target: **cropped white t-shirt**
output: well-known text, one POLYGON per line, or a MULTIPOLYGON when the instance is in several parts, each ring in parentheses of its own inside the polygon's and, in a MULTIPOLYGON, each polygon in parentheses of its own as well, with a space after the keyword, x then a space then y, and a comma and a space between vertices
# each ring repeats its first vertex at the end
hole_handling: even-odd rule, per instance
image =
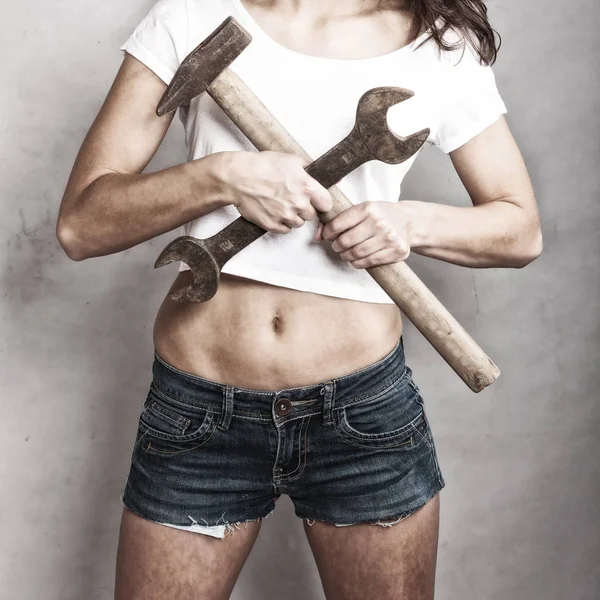
MULTIPOLYGON (((388 124, 393 131, 403 136, 428 127, 432 131, 424 146, 436 146, 446 154, 462 145, 496 121, 507 109, 497 89, 492 67, 481 65, 468 42, 455 51, 440 51, 432 39, 418 48, 427 32, 405 47, 374 58, 344 60, 311 56, 291 50, 277 43, 265 33, 239 0, 159 0, 121 47, 143 63, 168 85, 182 60, 227 17, 234 16, 254 39, 230 67, 242 79, 313 158, 317 158, 345 137, 353 127, 358 99, 366 91, 377 86, 396 86, 411 89, 415 96, 389 109, 388 124)), ((353 268, 325 243, 311 241, 318 222, 312 221, 286 234, 267 233, 231 259, 223 268, 223 272, 284 287, 337 297, 376 303, 393 303, 365 270, 353 268)), ((256 150, 207 94, 203 93, 178 111, 184 127, 189 161, 220 151, 256 150)), ((344 178, 338 185, 354 204, 366 201, 398 201, 402 180, 420 152, 400 165, 389 165, 376 161, 366 163, 344 178)), ((236 208, 230 204, 182 226, 182 235, 204 238, 211 236, 240 216, 236 208)), ((451 28, 444 38, 454 43, 462 36, 451 28)), ((180 271, 189 268, 180 262, 180 271)))

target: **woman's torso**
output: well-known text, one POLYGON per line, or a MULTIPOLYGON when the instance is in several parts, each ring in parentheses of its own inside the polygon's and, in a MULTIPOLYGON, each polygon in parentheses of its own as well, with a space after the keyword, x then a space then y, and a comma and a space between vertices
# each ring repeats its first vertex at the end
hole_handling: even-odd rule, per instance
MULTIPOLYGON (((230 275, 222 275, 217 294, 208 302, 197 304, 176 302, 166 297, 160 308, 154 326, 154 343, 157 353, 176 368, 211 380, 251 389, 279 389, 307 385, 349 373, 382 358, 392 350, 401 333, 400 313, 396 306, 361 302, 309 293, 275 286, 230 275)), ((171 291, 190 283, 190 271, 182 271, 176 278, 171 291)))
MULTIPOLYGON (((158 312, 154 327, 154 346, 160 356, 178 369, 215 381, 252 389, 275 389, 308 385, 352 372, 380 359, 391 351, 402 332, 400 312, 395 305, 365 302, 311 293, 272 285, 232 275, 222 274, 217 295, 206 303, 192 304, 174 302, 166 297, 158 312)), ((380 15, 359 17, 346 26, 337 23, 335 48, 330 51, 339 59, 346 38, 349 58, 356 58, 355 36, 363 29, 362 48, 365 57, 381 55, 408 44, 408 27, 406 16, 397 11, 380 11, 380 15)), ((277 39, 281 32, 295 25, 282 25, 276 13, 259 13, 255 15, 267 32, 277 39)), ((296 32, 288 38, 295 40, 294 50, 311 54, 319 43, 314 39, 296 32)), ((169 292, 191 283, 190 271, 180 271, 169 292)))

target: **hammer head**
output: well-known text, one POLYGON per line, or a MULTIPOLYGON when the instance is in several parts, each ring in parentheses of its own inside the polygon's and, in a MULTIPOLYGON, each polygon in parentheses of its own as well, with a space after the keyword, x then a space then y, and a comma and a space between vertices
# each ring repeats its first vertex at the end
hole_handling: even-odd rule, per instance
POLYGON ((398 164, 411 158, 423 146, 431 131, 427 128, 405 137, 398 136, 391 131, 387 124, 387 112, 390 107, 411 98, 414 94, 411 90, 393 87, 381 87, 369 90, 360 98, 357 110, 356 127, 364 143, 374 158, 389 164, 398 164))
POLYGON ((200 44, 184 59, 162 97, 156 110, 157 115, 161 116, 183 105, 189 104, 192 99, 206 90, 211 83, 232 63, 251 42, 251 35, 232 17, 228 17, 217 29, 200 44))

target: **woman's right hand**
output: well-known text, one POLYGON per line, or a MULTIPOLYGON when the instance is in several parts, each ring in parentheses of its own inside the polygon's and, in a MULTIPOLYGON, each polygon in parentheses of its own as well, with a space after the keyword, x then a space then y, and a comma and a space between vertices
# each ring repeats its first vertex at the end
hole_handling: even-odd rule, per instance
POLYGON ((270 232, 279 233, 288 233, 294 228, 300 227, 307 221, 317 219, 316 211, 328 212, 332 207, 331 193, 307 173, 304 168, 310 162, 293 154, 268 151, 259 152, 233 151, 218 153, 215 172, 221 192, 230 204, 235 205, 241 216, 270 232))

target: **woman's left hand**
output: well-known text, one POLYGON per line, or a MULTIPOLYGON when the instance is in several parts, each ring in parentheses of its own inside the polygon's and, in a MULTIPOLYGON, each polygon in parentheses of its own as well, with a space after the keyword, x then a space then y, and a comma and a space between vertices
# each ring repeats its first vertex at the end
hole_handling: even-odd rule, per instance
POLYGON ((340 253, 340 257, 358 269, 362 269, 406 260, 410 253, 409 233, 411 228, 408 216, 403 209, 402 202, 371 202, 367 201, 353 206, 339 214, 324 226, 321 222, 313 238, 315 241, 332 240, 332 249, 340 253))

